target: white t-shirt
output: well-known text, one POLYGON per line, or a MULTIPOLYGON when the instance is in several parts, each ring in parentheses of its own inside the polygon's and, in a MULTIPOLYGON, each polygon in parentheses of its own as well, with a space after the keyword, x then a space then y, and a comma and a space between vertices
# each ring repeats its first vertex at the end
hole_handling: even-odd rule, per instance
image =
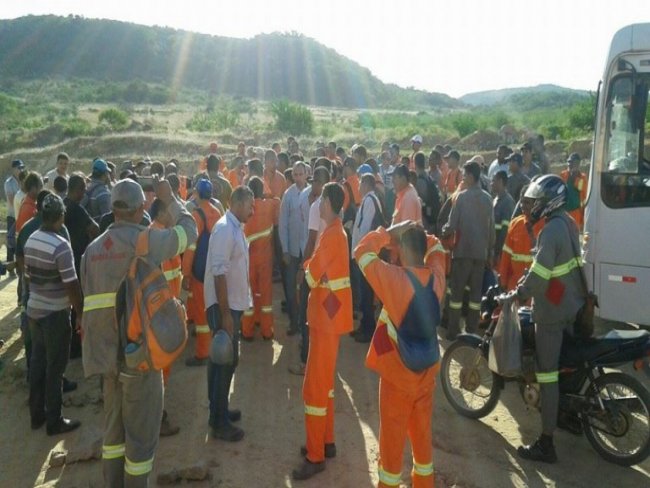
MULTIPOLYGON (((53 187, 54 179, 59 175, 56 168, 53 169, 47 172, 45 176, 48 180, 45 184, 45 188, 51 190, 53 190, 54 186, 53 187)), ((69 179, 69 175, 67 173, 63 175, 67 181, 69 179)))
POLYGON ((320 212, 319 207, 321 199, 320 195, 310 206, 308 224, 308 229, 309 231, 313 230, 317 231, 317 238, 319 237, 327 225, 325 221, 320 217, 320 212))

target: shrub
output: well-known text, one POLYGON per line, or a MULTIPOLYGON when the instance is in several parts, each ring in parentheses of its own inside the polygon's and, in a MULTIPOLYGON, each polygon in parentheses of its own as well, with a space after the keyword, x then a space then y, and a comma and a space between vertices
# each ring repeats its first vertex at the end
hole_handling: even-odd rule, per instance
POLYGON ((314 118, 312 112, 306 107, 296 103, 291 102, 284 100, 272 102, 270 105, 270 110, 275 120, 275 127, 280 131, 297 136, 305 134, 312 134, 314 123, 314 118))
POLYGON ((112 130, 117 131, 126 129, 129 121, 128 116, 126 113, 116 108, 108 108, 99 113, 99 122, 107 124, 112 130))

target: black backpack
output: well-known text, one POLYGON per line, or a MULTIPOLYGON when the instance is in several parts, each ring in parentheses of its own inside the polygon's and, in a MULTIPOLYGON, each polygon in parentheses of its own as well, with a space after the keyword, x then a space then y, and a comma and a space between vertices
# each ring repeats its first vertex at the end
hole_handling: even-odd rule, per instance
POLYGON ((430 224, 434 224, 436 223, 441 206, 440 192, 434 180, 429 175, 418 175, 417 179, 424 182, 426 186, 426 190, 425 194, 420 194, 419 196, 422 201, 423 220, 430 224))
POLYGON ((197 240, 195 252, 192 267, 192 273, 195 279, 202 283, 204 282, 204 278, 207 260, 210 235, 210 229, 207 228, 207 218, 202 208, 198 207, 194 210, 199 214, 203 222, 203 231, 197 240))

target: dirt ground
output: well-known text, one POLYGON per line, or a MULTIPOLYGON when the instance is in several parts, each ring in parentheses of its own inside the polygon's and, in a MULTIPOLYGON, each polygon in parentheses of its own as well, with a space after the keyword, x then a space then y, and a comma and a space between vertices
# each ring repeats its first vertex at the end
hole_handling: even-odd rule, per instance
MULTIPOLYGON (((358 488, 375 486, 378 430, 377 377, 363 366, 367 347, 344 336, 341 341, 336 384, 336 425, 338 456, 328 462, 325 472, 306 482, 296 483, 291 478, 291 470, 300 462, 299 447, 304 441, 303 410, 301 395, 302 378, 288 373, 287 368, 298 360, 299 338, 285 337, 286 317, 280 311, 280 287, 276 285, 275 296, 276 340, 264 343, 258 336, 255 342, 242 344, 242 357, 235 380, 230 404, 242 410, 241 426, 247 434, 242 442, 231 444, 209 438, 205 368, 188 368, 180 361, 174 366, 166 394, 166 408, 173 422, 182 428, 178 435, 161 439, 156 456, 152 486, 157 486, 158 474, 200 463, 209 471, 209 479, 195 482, 182 481, 179 486, 234 488, 245 487, 271 488, 292 486, 358 488)), ((433 421, 434 459, 437 487, 482 487, 531 486, 636 488, 650 485, 650 460, 633 468, 622 468, 602 461, 583 438, 560 432, 555 437, 560 462, 551 466, 519 461, 515 451, 521 440, 532 440, 539 428, 539 415, 525 408, 514 385, 509 385, 495 411, 480 422, 464 419, 454 412, 438 387, 433 421)), ((7 342, 0 352, 3 364, 0 375, 0 487, 102 487, 100 460, 91 460, 49 468, 52 451, 76 451, 100 440, 102 419, 98 380, 84 379, 80 359, 71 360, 66 376, 79 382, 79 390, 65 395, 64 415, 82 420, 81 429, 68 435, 48 437, 43 430, 30 431, 27 401, 28 390, 24 379, 25 361, 18 330, 19 310, 15 306, 15 281, 4 277, 0 281, 0 338, 7 342)), ((410 486, 411 461, 407 446, 404 457, 403 486, 410 486)), ((190 355, 193 345, 191 341, 185 355, 190 355)))

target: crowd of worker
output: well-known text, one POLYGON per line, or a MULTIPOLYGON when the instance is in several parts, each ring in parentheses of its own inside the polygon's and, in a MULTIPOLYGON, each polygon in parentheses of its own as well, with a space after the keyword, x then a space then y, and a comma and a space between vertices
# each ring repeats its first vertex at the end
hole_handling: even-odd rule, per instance
MULTIPOLYGON (((489 165, 480 154, 461 162, 459 151, 439 144, 425 154, 421 135, 414 135, 404 156, 398 144, 385 142, 376 156, 360 143, 347 150, 334 142, 317 144, 312 158, 293 137, 266 150, 239 143, 235 154, 225 158, 215 142, 187 175, 179 161, 126 161, 117 165, 100 157, 90 163, 89 174, 69 171, 70 156, 60 152, 54 168, 43 176, 16 159, 4 186, 7 202, 7 262, 16 262, 18 303, 22 306, 21 326, 26 354, 32 430, 45 425, 48 436, 75 430, 81 422, 62 416, 62 393, 77 387, 63 376, 69 358, 82 357, 85 376, 102 375, 104 402, 103 474, 108 486, 147 486, 159 437, 179 432, 164 409, 164 387, 171 371, 135 371, 126 367, 115 315, 116 295, 135 252, 139 234, 148 228, 147 258, 160 265, 174 296, 184 301, 188 325, 194 336, 192 353, 185 361, 186 367, 207 367, 210 429, 214 438, 235 443, 245 436, 237 424, 242 412, 229 408, 228 395, 239 359, 239 340, 250 341, 269 341, 279 334, 300 335, 300 361, 289 368, 291 374, 304 375, 303 394, 306 436, 302 462, 293 473, 294 479, 307 479, 325 469, 325 459, 337 456, 334 436, 335 370, 340 337, 350 334, 357 343, 369 343, 366 365, 380 375, 379 486, 399 486, 403 447, 408 436, 413 452, 413 487, 433 486, 432 417, 438 342, 426 334, 425 319, 441 315, 439 337, 452 340, 461 332, 462 317, 468 333, 479 331, 481 297, 487 286, 497 282, 505 290, 517 289, 535 267, 535 254, 544 224, 530 189, 551 171, 542 138, 535 138, 515 150, 501 144, 489 165), (230 334, 234 355, 230 364, 218 364, 209 357, 213 336, 221 328, 230 334), (287 331, 278 332, 273 314, 274 282, 281 283, 282 311, 288 315, 287 331), (418 337, 416 350, 406 352, 410 337, 418 337)), ((580 155, 572 153, 561 176, 566 192, 563 206, 581 229, 587 187, 586 176, 580 170, 580 155)), ((546 446, 535 446, 540 452, 525 451, 522 456, 548 461, 546 446)), ((521 288, 520 299, 536 297, 533 289, 521 288)))

